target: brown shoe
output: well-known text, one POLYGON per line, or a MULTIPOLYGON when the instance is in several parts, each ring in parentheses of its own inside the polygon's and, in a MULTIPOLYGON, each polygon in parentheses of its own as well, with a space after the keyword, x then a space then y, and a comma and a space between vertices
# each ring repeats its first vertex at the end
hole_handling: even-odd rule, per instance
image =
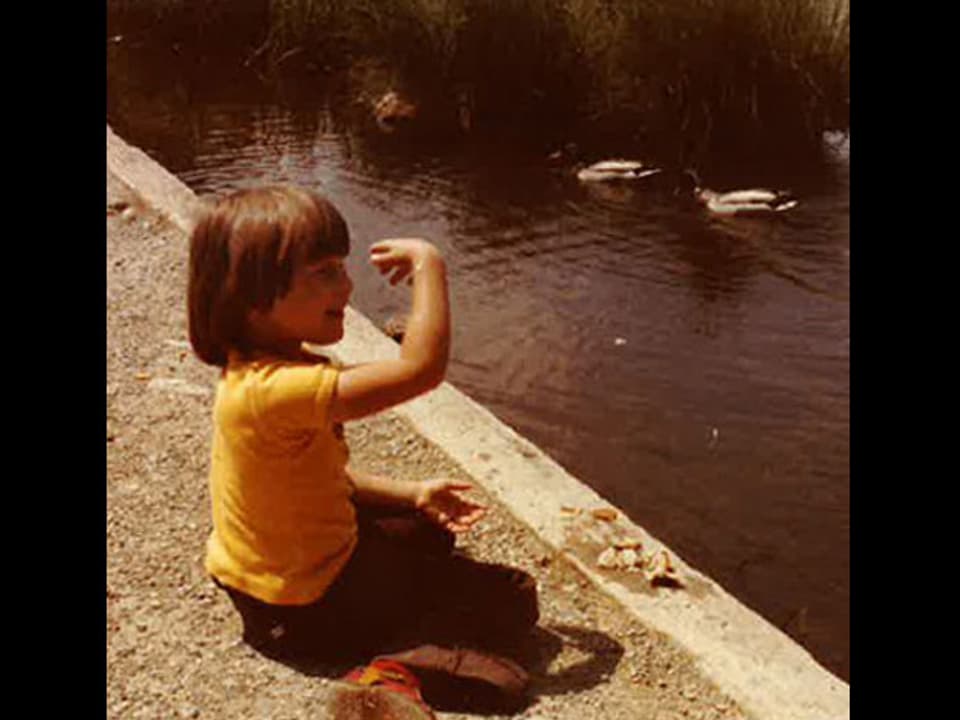
POLYGON ((434 645, 424 645, 405 651, 383 656, 377 659, 397 661, 404 666, 415 670, 421 684, 422 693, 431 706, 440 710, 516 712, 527 703, 526 691, 530 680, 529 674, 513 660, 490 653, 466 648, 445 648, 434 645))

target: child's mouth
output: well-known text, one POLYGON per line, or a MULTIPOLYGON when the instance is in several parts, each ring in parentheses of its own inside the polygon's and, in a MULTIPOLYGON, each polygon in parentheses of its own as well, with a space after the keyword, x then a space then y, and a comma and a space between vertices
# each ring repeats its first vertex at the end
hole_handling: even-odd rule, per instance
POLYGON ((344 312, 341 308, 337 310, 330 310, 326 311, 326 315, 333 318, 338 319, 344 319, 344 312))

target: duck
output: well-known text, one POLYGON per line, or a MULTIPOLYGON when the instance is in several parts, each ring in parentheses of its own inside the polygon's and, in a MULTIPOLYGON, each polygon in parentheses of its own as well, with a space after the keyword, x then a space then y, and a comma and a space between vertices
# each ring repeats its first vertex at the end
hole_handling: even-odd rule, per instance
POLYGON ((401 124, 408 124, 417 118, 418 110, 416 105, 406 100, 395 90, 389 90, 374 105, 373 110, 374 118, 379 128, 387 134, 395 132, 401 124))
POLYGON ((611 159, 598 162, 577 171, 577 178, 583 182, 606 182, 628 180, 637 180, 663 172, 661 168, 650 167, 639 161, 619 159, 611 159))
POLYGON ((761 214, 786 211, 797 206, 800 203, 787 192, 762 188, 756 188, 723 192, 714 191, 703 187, 699 177, 694 170, 685 170, 684 173, 694 181, 693 193, 695 198, 711 212, 721 215, 750 214, 761 214))

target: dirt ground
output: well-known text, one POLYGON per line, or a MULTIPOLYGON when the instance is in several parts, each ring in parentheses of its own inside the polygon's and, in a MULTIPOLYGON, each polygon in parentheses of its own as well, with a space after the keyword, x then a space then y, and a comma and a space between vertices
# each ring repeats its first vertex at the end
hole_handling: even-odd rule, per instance
MULTIPOLYGON (((212 395, 217 373, 194 358, 186 339, 185 305, 187 243, 183 233, 140 204, 131 190, 110 175, 107 179, 107 701, 107 718, 325 718, 335 682, 265 658, 240 642, 240 622, 226 596, 206 577, 201 560, 210 524, 206 479, 212 395)), ((542 619, 524 651, 524 662, 533 675, 530 707, 514 717, 532 718, 641 720, 745 718, 746 714, 697 671, 692 660, 666 638, 641 625, 489 497, 490 512, 458 542, 473 557, 520 567, 538 579, 542 619)), ((411 430, 404 420, 389 412, 346 427, 354 463, 409 479, 444 476, 471 481, 460 466, 411 430)), ((438 713, 443 720, 478 717, 464 714, 438 713)))

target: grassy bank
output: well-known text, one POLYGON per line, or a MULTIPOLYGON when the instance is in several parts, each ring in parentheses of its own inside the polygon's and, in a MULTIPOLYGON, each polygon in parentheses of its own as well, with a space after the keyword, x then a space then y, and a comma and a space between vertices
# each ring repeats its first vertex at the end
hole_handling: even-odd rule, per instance
POLYGON ((148 28, 152 41, 182 43, 241 62, 275 77, 301 72, 334 72, 370 62, 388 70, 389 83, 405 87, 437 116, 452 120, 465 105, 471 110, 471 132, 520 134, 550 142, 572 139, 585 143, 654 146, 663 154, 685 158, 722 147, 768 147, 805 152, 827 130, 846 130, 849 119, 849 0, 433 0, 266 0, 193 2, 109 0, 110 33, 148 28))

